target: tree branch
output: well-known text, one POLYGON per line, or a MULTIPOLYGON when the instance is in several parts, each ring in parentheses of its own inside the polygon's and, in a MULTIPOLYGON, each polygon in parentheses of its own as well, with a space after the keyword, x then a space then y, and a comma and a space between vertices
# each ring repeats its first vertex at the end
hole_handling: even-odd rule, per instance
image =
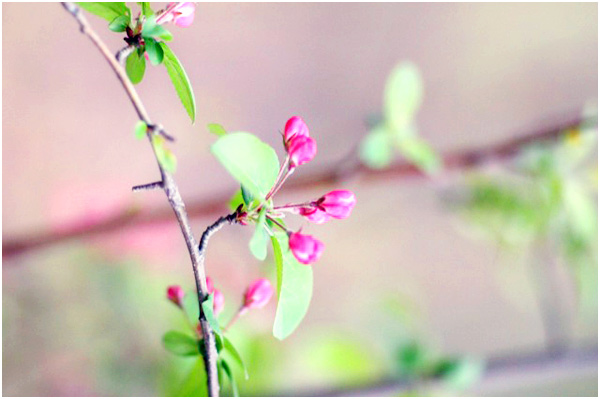
MULTIPOLYGON (((93 225, 84 222, 76 223, 70 228, 61 232, 47 231, 25 234, 20 237, 9 237, 2 240, 2 258, 8 257, 75 238, 83 238, 106 233, 121 229, 126 226, 163 222, 172 218, 170 210, 130 210, 121 212, 93 225)), ((500 161, 510 158, 522 147, 532 143, 559 139, 567 130, 580 126, 585 120, 579 116, 562 123, 529 132, 517 138, 475 149, 449 152, 442 156, 445 171, 467 169, 479 166, 493 159, 500 161)), ((282 189, 283 192, 298 191, 318 185, 329 186, 354 176, 360 175, 363 182, 370 183, 392 178, 419 177, 428 178, 408 162, 399 162, 384 170, 372 170, 360 164, 356 157, 355 147, 352 152, 330 168, 289 181, 282 189)), ((230 191, 207 200, 203 199, 187 205, 190 217, 204 217, 214 215, 223 211, 231 196, 230 191)))
MULTIPOLYGON (((183 235, 191 260, 198 291, 199 315, 199 320, 202 327, 204 336, 205 352, 204 360, 207 373, 208 392, 210 396, 219 396, 219 384, 217 374, 217 353, 214 333, 207 321, 201 305, 208 294, 205 272, 203 264, 203 257, 197 247, 191 228, 184 203, 172 175, 161 166, 151 139, 151 134, 155 134, 158 126, 152 123, 138 94, 123 68, 104 43, 92 29, 78 7, 72 3, 62 3, 67 10, 79 23, 81 32, 90 38, 112 68, 129 98, 139 118, 151 128, 151 132, 148 136, 154 152, 162 179, 162 188, 176 217, 183 235)), ((118 53, 123 57, 122 52, 118 53)))

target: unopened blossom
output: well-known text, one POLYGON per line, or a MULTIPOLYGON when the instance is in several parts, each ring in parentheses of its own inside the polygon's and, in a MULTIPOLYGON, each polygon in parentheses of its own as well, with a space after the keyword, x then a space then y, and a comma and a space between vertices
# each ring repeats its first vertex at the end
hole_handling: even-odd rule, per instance
POLYGON ((209 295, 210 294, 214 291, 214 287, 212 279, 208 276, 206 278, 207 291, 209 295))
POLYGON ((288 148, 290 143, 294 138, 301 137, 309 137, 309 131, 307 126, 301 118, 297 116, 292 116, 286 123, 284 130, 284 137, 285 147, 288 148))
POLYGON ((316 262, 320 257, 324 249, 324 244, 320 241, 312 236, 303 234, 299 233, 291 233, 289 237, 289 247, 295 257, 300 263, 309 264, 316 262))
POLYGON ((330 216, 324 211, 315 206, 311 207, 301 207, 298 209, 298 213, 303 216, 307 218, 308 220, 317 224, 322 224, 330 220, 330 216))
POLYGON ((328 215, 334 218, 341 219, 347 218, 350 214, 356 202, 356 197, 354 193, 348 190, 334 190, 323 196, 317 201, 318 207, 324 211, 328 215))
POLYGON ((274 293, 274 289, 268 279, 261 278, 252 283, 248 288, 245 293, 244 300, 244 308, 262 308, 268 303, 274 293))
POLYGON ((292 139, 289 145, 288 150, 289 155, 290 159, 290 167, 294 168, 301 165, 311 161, 315 157, 317 150, 317 146, 315 140, 308 136, 297 136, 292 139))
POLYGON ((176 306, 181 307, 183 306, 183 302, 182 302, 185 295, 185 294, 182 288, 178 285, 172 285, 167 288, 167 299, 175 304, 176 306))
POLYGON ((215 314, 216 315, 220 313, 223 309, 225 300, 224 296, 220 290, 216 289, 214 290, 213 305, 213 310, 215 314))
POLYGON ((171 22, 180 27, 186 27, 190 26, 193 22, 195 14, 195 4, 192 2, 180 2, 178 3, 169 3, 167 7, 168 11, 159 16, 156 21, 159 25, 160 24, 171 22))

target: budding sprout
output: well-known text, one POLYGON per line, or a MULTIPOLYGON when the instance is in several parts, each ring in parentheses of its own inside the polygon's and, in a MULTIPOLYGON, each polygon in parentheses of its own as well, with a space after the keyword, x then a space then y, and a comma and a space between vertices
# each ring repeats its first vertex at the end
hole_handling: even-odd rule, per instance
POLYGON ((183 302, 182 302, 185 295, 185 294, 182 288, 178 285, 172 285, 167 288, 167 299, 172 302, 177 306, 181 308, 183 306, 183 302))
POLYGON ((320 257, 324 249, 324 244, 320 241, 312 236, 302 234, 298 232, 296 233, 291 233, 289 237, 289 243, 290 249, 295 257, 300 263, 307 264, 315 263, 320 257))
POLYGON ((176 3, 169 3, 164 13, 159 16, 156 21, 159 24, 167 23, 172 22, 177 26, 182 27, 186 27, 190 26, 193 22, 195 14, 195 4, 192 2, 180 2, 176 3))
POLYGON ((269 280, 263 278, 258 280, 257 280, 250 285, 246 291, 244 298, 244 308, 262 308, 268 303, 272 296, 274 292, 273 288, 269 280))

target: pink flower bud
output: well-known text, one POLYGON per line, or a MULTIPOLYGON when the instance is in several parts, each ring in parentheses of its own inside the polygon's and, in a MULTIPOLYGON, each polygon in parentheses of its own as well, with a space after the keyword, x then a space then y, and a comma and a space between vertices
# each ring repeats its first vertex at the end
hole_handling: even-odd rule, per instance
POLYGON ((327 215, 339 219, 347 218, 350 214, 356 202, 356 198, 353 192, 346 190, 335 190, 323 196, 317 201, 318 207, 324 210, 327 215))
POLYGON ((220 290, 216 289, 214 290, 213 305, 213 310, 215 314, 216 315, 220 313, 223 309, 225 300, 224 296, 220 290))
POLYGON ((300 233, 292 233, 289 238, 289 246, 294 256, 300 263, 309 264, 316 262, 320 257, 324 249, 324 244, 320 241, 309 235, 305 235, 300 233))
POLYGON ((330 220, 330 216, 325 212, 315 207, 311 208, 307 207, 303 207, 298 210, 299 214, 306 217, 308 220, 317 224, 322 224, 330 220))
POLYGON ((180 27, 187 27, 191 25, 194 19, 195 11, 195 4, 192 2, 180 2, 178 3, 169 3, 167 7, 169 11, 159 16, 156 21, 159 25, 160 24, 171 22, 180 27))
POLYGON ((292 116, 287 122, 284 129, 284 140, 286 148, 288 148, 291 141, 295 138, 304 136, 307 137, 309 136, 309 131, 307 126, 301 118, 297 116, 292 116))
POLYGON ((290 166, 293 168, 301 165, 311 161, 315 157, 317 150, 317 146, 315 140, 308 136, 299 136, 292 139, 289 145, 288 150, 290 158, 290 166))
POLYGON ((208 294, 211 294, 214 290, 214 286, 211 278, 207 276, 206 279, 207 288, 208 294))
POLYGON ((262 308, 268 303, 274 292, 273 288, 269 280, 263 278, 257 280, 250 285, 246 291, 244 301, 244 308, 262 308))
POLYGON ((167 288, 167 299, 174 303, 176 306, 181 307, 183 306, 183 302, 182 302, 185 295, 185 294, 182 288, 178 285, 172 285, 167 288))

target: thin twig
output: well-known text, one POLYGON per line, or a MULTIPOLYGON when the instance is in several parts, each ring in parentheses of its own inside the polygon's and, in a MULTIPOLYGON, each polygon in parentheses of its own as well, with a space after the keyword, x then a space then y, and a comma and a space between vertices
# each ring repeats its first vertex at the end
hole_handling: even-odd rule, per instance
POLYGON ((137 191, 144 191, 158 189, 162 189, 163 183, 162 181, 156 181, 158 182, 154 182, 141 185, 134 186, 132 187, 132 191, 136 192, 137 191))
MULTIPOLYGON (((73 227, 58 232, 51 230, 25 234, 19 237, 3 238, 2 255, 5 258, 75 238, 83 238, 107 233, 137 224, 150 224, 163 222, 172 219, 171 210, 162 209, 157 211, 127 209, 113 216, 91 225, 83 220, 77 223, 73 223, 73 227)), ((516 138, 474 149, 450 152, 443 154, 444 172, 467 169, 479 166, 493 159, 499 161, 510 158, 522 147, 534 143, 558 139, 568 130, 579 126, 588 120, 578 116, 564 122, 526 133, 516 138)), ((362 182, 372 183, 393 178, 427 177, 413 165, 407 162, 399 162, 383 170, 372 170, 362 165, 355 158, 352 163, 347 155, 342 161, 315 173, 301 176, 289 181, 282 189, 283 192, 299 191, 320 186, 331 186, 359 174, 362 182)), ((231 192, 225 192, 210 199, 201 199, 187 204, 190 217, 203 217, 212 216, 223 211, 231 196, 231 192)))
POLYGON ((135 50, 135 46, 133 45, 128 45, 117 52, 115 56, 116 60, 122 65, 124 65, 125 61, 131 53, 135 50))
MULTIPOLYGON (((204 359, 207 377, 208 392, 210 396, 219 396, 219 384, 216 365, 217 355, 215 337, 212 329, 207 321, 201 305, 203 301, 208 294, 205 271, 203 265, 203 257, 198 250, 191 228, 184 204, 177 185, 170 173, 163 169, 159 162, 154 146, 152 146, 161 176, 162 186, 171 207, 176 217, 185 240, 191 260, 198 291, 199 319, 204 335, 205 355, 204 359)), ((88 36, 100 51, 115 73, 122 85, 140 119, 149 126, 155 126, 151 121, 140 98, 122 66, 112 54, 108 48, 90 26, 78 7, 72 3, 64 3, 62 4, 79 23, 81 32, 88 36)))

